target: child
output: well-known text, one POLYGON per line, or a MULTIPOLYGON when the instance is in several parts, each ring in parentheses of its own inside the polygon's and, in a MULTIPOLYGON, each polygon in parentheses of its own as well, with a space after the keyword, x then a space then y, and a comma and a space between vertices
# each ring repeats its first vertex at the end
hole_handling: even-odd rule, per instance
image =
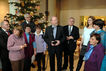
POLYGON ((88 45, 87 52, 85 54, 84 58, 85 62, 84 71, 100 71, 101 66, 104 55, 104 48, 102 44, 100 43, 101 41, 100 35, 96 33, 94 34, 92 34, 90 38, 90 43, 88 45))
POLYGON ((34 35, 32 34, 31 33, 31 29, 29 24, 28 23, 25 27, 25 29, 24 38, 27 45, 26 49, 25 47, 24 50, 25 55, 24 64, 24 71, 30 71, 31 65, 31 60, 33 53, 34 55, 34 51, 33 47, 36 48, 36 47, 35 43, 33 39, 34 39, 34 35))
POLYGON ((36 47, 38 48, 34 48, 34 53, 36 56, 37 63, 38 67, 38 71, 41 71, 42 70, 41 67, 41 60, 43 63, 42 62, 43 65, 43 71, 45 71, 45 56, 46 44, 43 38, 43 33, 40 26, 38 24, 36 27, 35 37, 36 47))

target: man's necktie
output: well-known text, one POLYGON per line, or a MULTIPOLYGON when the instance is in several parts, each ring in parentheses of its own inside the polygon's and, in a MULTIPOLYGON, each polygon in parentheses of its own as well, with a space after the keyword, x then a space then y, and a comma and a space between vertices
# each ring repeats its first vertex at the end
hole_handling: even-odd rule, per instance
POLYGON ((10 34, 7 30, 8 36, 10 36, 10 34))
POLYGON ((71 25, 69 28, 69 36, 71 33, 71 25))
POLYGON ((53 35, 55 39, 56 37, 56 27, 53 27, 53 35))

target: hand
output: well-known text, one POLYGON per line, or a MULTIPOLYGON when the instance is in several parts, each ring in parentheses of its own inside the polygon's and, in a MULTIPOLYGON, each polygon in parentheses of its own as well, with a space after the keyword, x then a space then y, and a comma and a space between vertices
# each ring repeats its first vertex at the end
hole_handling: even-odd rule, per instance
POLYGON ((27 44, 22 45, 25 47, 27 47, 27 44))
POLYGON ((36 55, 36 50, 34 53, 35 57, 36 55))
POLYGON ((25 44, 20 46, 21 48, 22 49, 28 46, 26 45, 28 44, 25 44))
POLYGON ((60 45, 60 41, 59 40, 55 40, 58 42, 54 45, 56 46, 60 45))
POLYGON ((74 39, 73 36, 67 36, 67 40, 74 39))
POLYGON ((44 50, 43 54, 47 53, 45 52, 44 50))
POLYGON ((22 49, 25 47, 22 45, 19 47, 22 49))
POLYGON ((54 46, 56 45, 52 43, 55 41, 51 41, 51 45, 54 46))

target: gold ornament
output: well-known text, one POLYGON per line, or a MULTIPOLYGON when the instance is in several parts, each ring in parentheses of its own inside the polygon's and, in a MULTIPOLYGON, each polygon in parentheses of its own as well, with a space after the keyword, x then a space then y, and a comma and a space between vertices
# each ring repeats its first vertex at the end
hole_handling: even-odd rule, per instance
POLYGON ((32 12, 30 12, 30 15, 33 16, 35 14, 32 12))
POLYGON ((24 8, 25 5, 23 1, 21 4, 24 8))

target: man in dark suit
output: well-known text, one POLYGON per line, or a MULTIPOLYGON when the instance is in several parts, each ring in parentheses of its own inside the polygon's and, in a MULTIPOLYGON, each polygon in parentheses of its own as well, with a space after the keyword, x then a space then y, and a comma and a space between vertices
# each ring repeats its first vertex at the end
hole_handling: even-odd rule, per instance
POLYGON ((47 27, 45 32, 44 39, 48 45, 48 49, 50 58, 50 71, 55 71, 55 54, 57 58, 57 71, 61 71, 62 59, 62 50, 61 43, 62 45, 65 39, 65 37, 63 33, 63 28, 62 27, 58 25, 58 23, 57 16, 56 18, 55 16, 51 18, 51 26, 49 26, 47 27))
POLYGON ((33 21, 31 21, 31 18, 30 14, 26 14, 24 15, 25 21, 21 24, 23 28, 23 30, 25 30, 25 26, 28 24, 29 24, 31 28, 31 32, 34 33, 35 31, 35 25, 33 21))
POLYGON ((2 71, 12 71, 11 64, 9 58, 9 56, 7 48, 7 43, 8 37, 10 34, 9 32, 8 34, 9 28, 9 24, 8 20, 4 20, 1 24, 0 33, 0 57, 2 65, 2 71))
POLYGON ((67 69, 68 63, 68 55, 70 57, 70 61, 69 59, 70 63, 70 71, 73 71, 73 66, 74 58, 73 60, 75 50, 76 48, 76 44, 77 40, 79 37, 79 31, 78 27, 74 26, 75 19, 72 17, 70 17, 68 23, 68 25, 64 26, 64 33, 66 37, 66 41, 64 43, 64 50, 63 48, 64 52, 64 64, 62 69, 65 70, 63 69, 67 69))

